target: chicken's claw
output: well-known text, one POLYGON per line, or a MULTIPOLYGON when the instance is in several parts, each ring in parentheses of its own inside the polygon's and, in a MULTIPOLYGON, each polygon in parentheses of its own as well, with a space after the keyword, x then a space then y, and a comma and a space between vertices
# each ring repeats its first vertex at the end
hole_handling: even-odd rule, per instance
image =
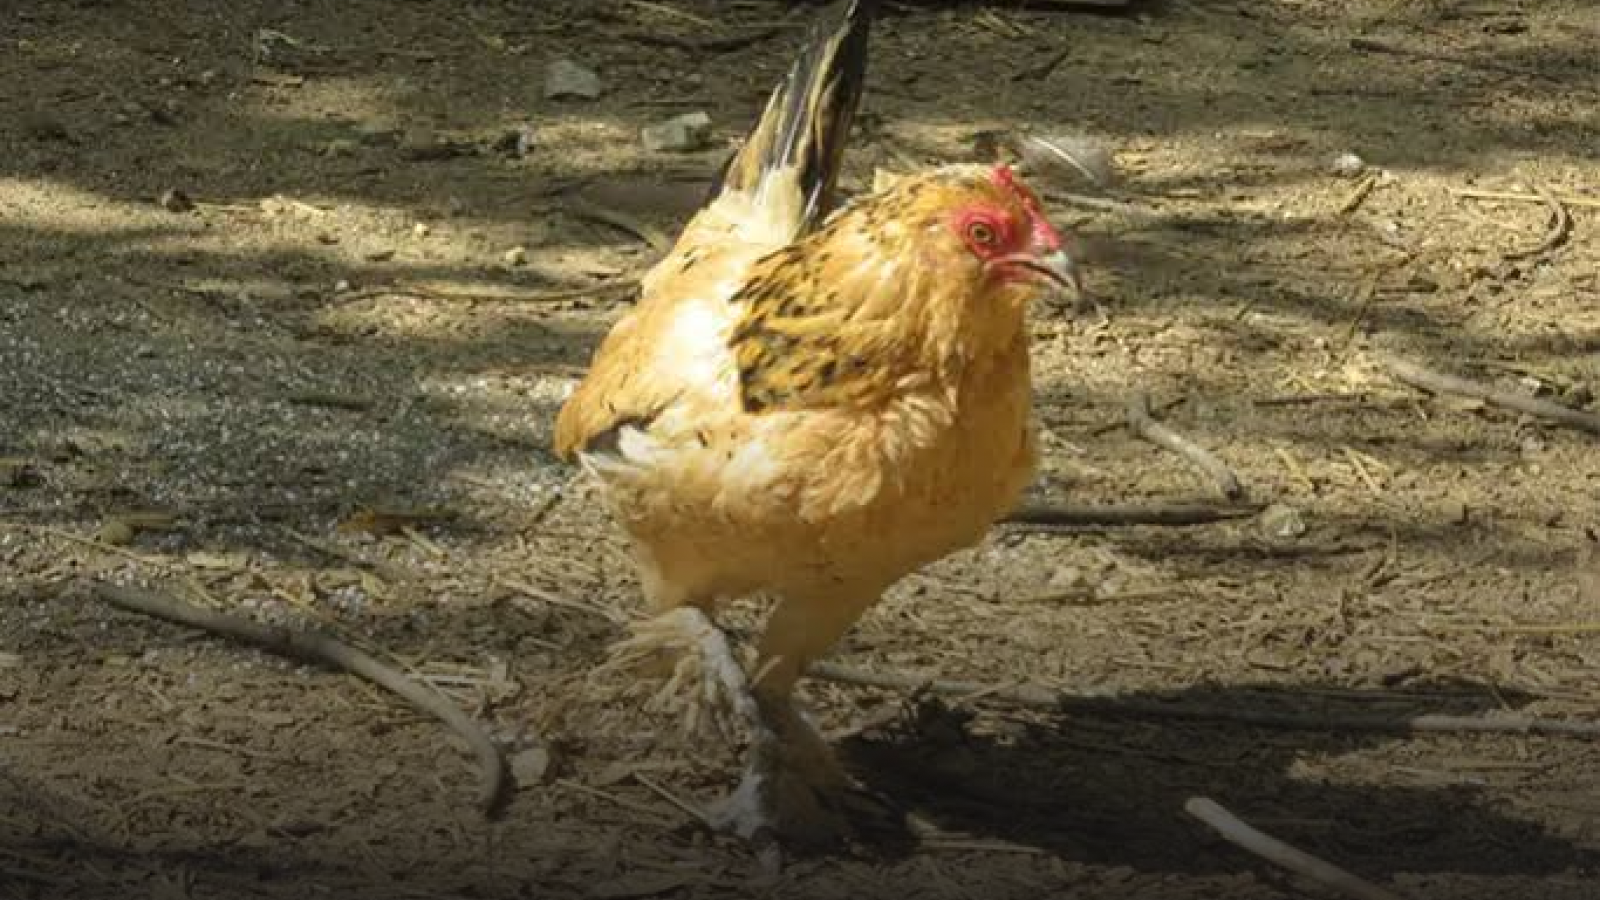
POLYGON ((756 700, 759 717, 754 729, 744 775, 738 788, 716 807, 712 815, 713 826, 735 834, 757 846, 772 842, 804 849, 820 849, 836 845, 850 832, 848 797, 854 788, 850 779, 838 765, 828 744, 791 702, 756 700))

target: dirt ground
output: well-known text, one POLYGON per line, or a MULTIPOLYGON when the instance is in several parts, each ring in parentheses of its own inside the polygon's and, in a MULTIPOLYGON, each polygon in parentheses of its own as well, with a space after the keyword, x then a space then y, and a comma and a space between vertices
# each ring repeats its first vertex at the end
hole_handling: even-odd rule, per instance
POLYGON ((933 706, 896 691, 814 680, 805 694, 863 782, 910 814, 901 829, 763 879, 746 848, 695 828, 683 804, 709 804, 738 774, 733 754, 643 710, 624 679, 590 674, 638 598, 621 544, 587 489, 546 450, 554 412, 663 234, 672 234, 787 62, 815 8, 754 0, 146 2, 14 0, 0 16, 0 835, 0 895, 8 897, 1014 897, 1265 898, 1333 895, 1229 846, 1182 811, 1188 797, 1209 796, 1266 831, 1416 900, 1600 898, 1600 762, 1593 739, 1522 732, 1405 734, 1362 727, 1376 713, 1600 720, 1600 455, 1595 434, 1398 384, 1380 365, 1381 353, 1582 408, 1600 391, 1600 20, 1588 0, 1176 0, 1130 16, 1022 9, 1013 2, 893 8, 879 27, 848 187, 887 169, 965 159, 979 130, 1014 127, 1085 133, 1114 150, 1122 175, 1111 202, 1080 184, 1050 185, 1051 209, 1092 251, 1086 275, 1106 314, 1042 307, 1035 320, 1037 392, 1047 452, 1035 499, 1086 504, 1217 502, 1205 476, 1121 426, 1129 394, 1148 392, 1160 419, 1219 454, 1271 514, 1194 527, 997 528, 986 543, 905 580, 832 657, 858 669, 1115 698, 1030 709, 999 693, 933 706), (473 807, 473 759, 443 728, 361 681, 106 607, 83 587, 93 578, 143 583, 268 620, 318 626, 400 663, 494 726, 525 778, 505 821, 485 825, 473 807), (679 154, 643 151, 638 127, 702 108, 715 119, 713 147, 679 154), (597 70, 606 86, 599 100, 545 100, 544 66, 560 55, 597 70), (1525 199, 1488 202, 1460 190, 1509 191, 1525 199))

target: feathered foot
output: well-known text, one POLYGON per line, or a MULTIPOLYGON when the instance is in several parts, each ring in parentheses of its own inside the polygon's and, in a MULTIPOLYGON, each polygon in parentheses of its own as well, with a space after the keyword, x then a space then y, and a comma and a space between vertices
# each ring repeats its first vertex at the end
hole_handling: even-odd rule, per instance
POLYGON ((753 688, 725 633, 700 608, 684 607, 634 625, 631 636, 617 645, 607 666, 633 666, 673 657, 667 681, 645 705, 654 711, 682 711, 692 729, 710 719, 731 742, 747 744, 744 773, 738 787, 710 810, 709 824, 761 847, 777 844, 812 850, 838 844, 850 831, 850 814, 860 793, 838 764, 827 742, 788 697, 768 697, 753 688))
POLYGON ((601 670, 653 670, 664 675, 666 680, 644 704, 648 712, 681 715, 687 732, 699 735, 709 723, 727 740, 737 743, 740 726, 760 720, 744 672, 725 634, 701 609, 686 605, 646 620, 631 623, 629 636, 615 644, 601 670))

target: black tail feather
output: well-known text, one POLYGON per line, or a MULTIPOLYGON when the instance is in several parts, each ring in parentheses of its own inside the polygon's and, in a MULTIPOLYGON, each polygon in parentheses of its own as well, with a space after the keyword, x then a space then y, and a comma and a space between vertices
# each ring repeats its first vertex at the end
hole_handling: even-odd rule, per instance
POLYGON ((868 35, 877 4, 874 0, 845 0, 818 25, 784 80, 775 88, 762 115, 743 145, 729 158, 711 189, 712 199, 730 191, 760 192, 775 172, 792 167, 797 170, 797 183, 804 200, 797 231, 803 232, 820 220, 832 207, 846 139, 859 102, 866 69, 868 35))

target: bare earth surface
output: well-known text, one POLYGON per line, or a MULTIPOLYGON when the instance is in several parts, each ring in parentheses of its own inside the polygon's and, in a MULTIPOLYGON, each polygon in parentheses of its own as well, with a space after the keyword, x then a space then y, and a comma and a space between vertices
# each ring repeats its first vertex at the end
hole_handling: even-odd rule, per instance
POLYGON ((862 780, 911 814, 908 825, 764 880, 747 849, 695 828, 685 805, 709 804, 738 774, 731 747, 684 737, 621 676, 591 674, 638 600, 623 548, 590 492, 546 452, 553 413, 655 251, 644 238, 673 233, 790 58, 814 7, 687 0, 215 3, 14 0, 0 16, 0 815, 0 897, 1121 897, 1242 900, 1331 895, 1227 845, 1181 810, 1189 796, 1209 796, 1267 831, 1416 900, 1600 898, 1600 760, 1592 737, 1377 733, 1347 719, 1439 713, 1600 721, 1600 436, 1399 384, 1378 365, 1382 353, 1581 408, 1600 390, 1600 19, 1589 0, 1177 1, 1126 17, 1023 10, 1008 2, 894 9, 880 25, 850 176, 966 158, 976 131, 1013 126, 1083 132, 1113 148, 1123 176, 1112 207, 1073 204, 1053 186, 1055 216, 1096 251, 1086 273, 1107 314, 1041 307, 1036 318, 1037 393, 1048 452, 1035 499, 1079 504, 1216 502, 1202 474, 1121 427, 1127 396, 1147 391, 1159 418, 1221 455, 1272 514, 1211 525, 1034 531, 1001 525, 985 544, 904 581, 833 656, 856 668, 1246 712, 1329 717, 1301 728, 1074 705, 1027 709, 999 694, 929 706, 900 691, 812 681, 806 695, 862 780), (84 589, 94 578, 155 585, 191 600, 331 631, 430 681, 488 724, 517 757, 524 783, 501 824, 478 818, 472 757, 439 725, 358 680, 109 608, 84 589), (638 127, 701 108, 716 122, 712 147, 680 154, 644 152, 638 127), (607 88, 598 101, 544 99, 544 65, 561 55, 599 71, 607 88), (1372 168, 1339 175, 1331 161, 1349 150, 1372 168), (1533 202, 1463 198, 1466 189, 1514 192, 1533 202), (1560 232, 1542 190, 1571 217, 1560 232))

